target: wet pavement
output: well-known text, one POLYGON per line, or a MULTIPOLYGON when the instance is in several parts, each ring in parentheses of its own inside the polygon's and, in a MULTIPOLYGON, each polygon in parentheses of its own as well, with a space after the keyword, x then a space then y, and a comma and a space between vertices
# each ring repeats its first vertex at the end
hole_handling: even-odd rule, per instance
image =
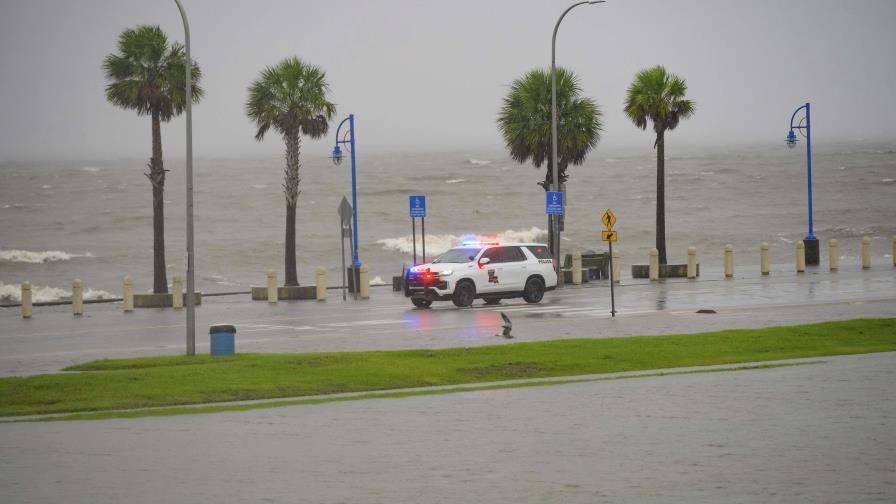
MULTIPOLYGON (((371 300, 343 302, 338 291, 330 291, 328 301, 283 301, 275 305, 249 301, 248 295, 206 298, 196 312, 197 353, 208 353, 208 326, 218 323, 231 323, 237 327, 237 352, 287 352, 372 350, 469 346, 552 339, 677 333, 796 324, 854 318, 896 316, 896 268, 881 266, 868 271, 844 269, 834 274, 817 267, 800 276, 780 265, 768 277, 741 273, 733 279, 723 279, 720 272, 706 271, 700 280, 672 279, 656 282, 626 280, 616 288, 617 317, 610 318, 609 283, 600 281, 547 293, 541 304, 529 305, 519 300, 504 300, 500 306, 486 306, 478 300, 471 309, 457 309, 449 302, 435 303, 431 309, 415 309, 406 298, 386 287, 373 288, 371 300), (501 324, 500 312, 506 313, 513 322, 514 339, 495 338, 501 324), (716 314, 697 314, 701 310, 714 310, 716 314)), ((16 309, 0 310, 0 375, 22 375, 57 371, 68 365, 103 358, 183 353, 185 349, 185 312, 168 309, 141 309, 129 314, 122 313, 120 303, 86 305, 86 316, 73 318, 67 306, 35 308, 32 320, 21 320, 16 309)))
POLYGON ((699 502, 893 502, 896 498, 896 402, 891 391, 896 380, 896 352, 816 359, 822 363, 790 367, 629 379, 550 386, 290 407, 235 413, 121 420, 0 425, 0 483, 4 502, 208 502, 391 503, 488 502, 492 503, 699 502))

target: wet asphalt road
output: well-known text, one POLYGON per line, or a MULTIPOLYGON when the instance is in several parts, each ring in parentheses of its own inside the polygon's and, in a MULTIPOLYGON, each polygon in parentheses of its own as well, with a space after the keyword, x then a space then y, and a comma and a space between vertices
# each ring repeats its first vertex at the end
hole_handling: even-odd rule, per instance
MULTIPOLYGON (((595 282, 547 293, 541 304, 529 305, 519 299, 503 301, 499 307, 486 306, 478 300, 471 309, 457 309, 449 302, 435 303, 431 309, 415 309, 406 298, 386 287, 373 288, 371 300, 343 302, 337 291, 330 291, 328 301, 284 301, 275 305, 247 300, 249 295, 206 298, 197 311, 197 353, 209 352, 207 328, 214 323, 231 323, 237 327, 237 352, 285 352, 371 350, 471 346, 551 339, 675 333, 794 324, 854 318, 896 316, 896 268, 880 267, 867 272, 843 270, 833 274, 819 268, 800 275, 785 271, 774 271, 770 277, 742 275, 727 281, 717 272, 705 273, 701 280, 670 279, 658 283, 627 281, 616 289, 617 317, 611 319, 608 282, 595 282), (514 340, 499 339, 502 311, 512 319, 514 340), (713 309, 717 314, 696 314, 699 309, 713 309)), ((185 312, 168 309, 141 309, 129 314, 121 313, 121 304, 86 305, 86 316, 74 318, 67 307, 36 307, 33 319, 21 320, 16 309, 0 310, 0 375, 20 375, 59 371, 64 366, 96 359, 181 353, 185 351, 185 312)))

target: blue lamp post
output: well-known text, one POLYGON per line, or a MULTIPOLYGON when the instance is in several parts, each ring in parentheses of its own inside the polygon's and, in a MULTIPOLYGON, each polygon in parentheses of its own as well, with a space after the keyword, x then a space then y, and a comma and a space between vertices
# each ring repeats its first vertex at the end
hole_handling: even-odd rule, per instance
POLYGON ((339 144, 347 144, 351 155, 352 204, 353 216, 353 256, 352 261, 353 269, 357 270, 361 265, 358 254, 358 231, 357 208, 356 173, 355 139, 354 126, 354 117, 352 113, 338 125, 336 136, 336 142, 332 154, 332 159, 335 165, 339 165, 342 161, 343 155, 339 144), (339 134, 342 127, 347 121, 349 124, 348 130, 341 140, 339 134))
POLYGON ((813 225, 812 192, 812 167, 811 144, 810 117, 810 103, 808 103, 796 109, 791 117, 789 133, 786 138, 786 145, 791 149, 795 147, 798 140, 794 130, 799 130, 801 134, 806 138, 808 200, 808 232, 804 240, 806 259, 806 263, 815 265, 819 264, 819 251, 818 240, 814 234, 813 225), (799 112, 805 108, 805 116, 800 120, 798 124, 794 125, 794 120, 799 112))

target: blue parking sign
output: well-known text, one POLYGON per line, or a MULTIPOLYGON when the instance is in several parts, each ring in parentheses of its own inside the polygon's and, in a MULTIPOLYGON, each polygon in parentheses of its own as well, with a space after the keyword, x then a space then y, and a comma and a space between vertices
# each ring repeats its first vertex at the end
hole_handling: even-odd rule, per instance
POLYGON ((426 201, 424 195, 414 195, 409 196, 409 200, 410 218, 424 218, 426 215, 426 201))
POLYGON ((563 193, 558 191, 550 191, 546 193, 546 214, 553 215, 563 215, 563 193))

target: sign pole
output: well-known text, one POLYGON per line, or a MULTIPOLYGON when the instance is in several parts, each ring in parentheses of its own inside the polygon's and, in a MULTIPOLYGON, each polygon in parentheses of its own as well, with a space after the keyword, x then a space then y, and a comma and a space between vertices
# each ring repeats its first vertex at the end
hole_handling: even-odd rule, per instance
POLYGON ((341 250, 342 262, 342 297, 343 301, 346 301, 346 278, 345 255, 345 229, 344 224, 340 223, 341 250))
POLYGON ((610 280, 611 302, 611 317, 615 317, 616 310, 615 309, 614 284, 613 262, 612 241, 608 241, 609 247, 609 266, 610 280))
POLYGON ((413 255, 413 265, 415 266, 417 265, 416 246, 416 219, 412 217, 412 239, 413 243, 412 247, 413 255))
POLYGON ((427 261, 426 259, 425 236, 425 217, 421 217, 421 225, 422 247, 422 262, 424 265, 427 261))

